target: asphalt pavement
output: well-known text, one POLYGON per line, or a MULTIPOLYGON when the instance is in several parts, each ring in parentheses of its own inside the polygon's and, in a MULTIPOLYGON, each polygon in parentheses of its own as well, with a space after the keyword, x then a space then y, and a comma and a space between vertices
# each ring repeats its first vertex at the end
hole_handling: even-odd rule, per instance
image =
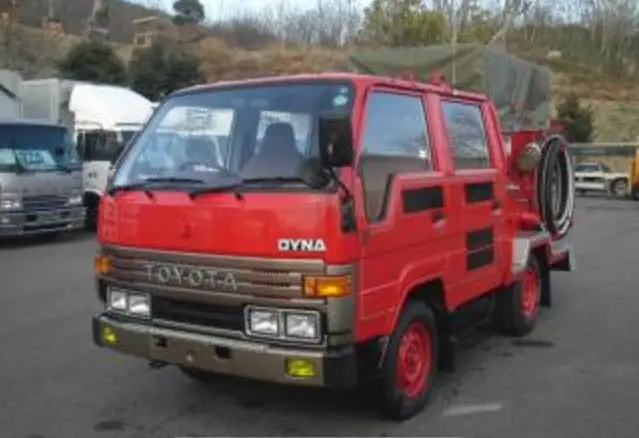
POLYGON ((93 257, 96 246, 92 235, 82 233, 46 243, 32 241, 0 244, 0 438, 238 436, 435 436, 544 438, 559 437, 636 437, 639 429, 639 203, 580 197, 573 239, 577 250, 578 272, 553 274, 554 306, 542 311, 540 323, 529 337, 517 341, 482 330, 463 340, 460 350, 460 369, 456 374, 441 376, 429 409, 406 423, 390 422, 378 417, 368 397, 361 393, 339 394, 288 388, 224 377, 208 387, 189 380, 173 367, 151 370, 145 362, 95 347, 91 339, 90 315, 100 309, 93 286, 93 257))

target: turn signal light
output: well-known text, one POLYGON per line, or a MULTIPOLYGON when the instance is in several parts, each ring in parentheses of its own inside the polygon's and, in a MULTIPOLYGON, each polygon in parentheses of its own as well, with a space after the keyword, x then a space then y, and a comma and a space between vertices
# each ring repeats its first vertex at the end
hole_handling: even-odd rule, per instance
POLYGON ((304 285, 303 290, 306 297, 328 298, 345 296, 351 294, 352 288, 351 278, 348 274, 343 276, 324 276, 304 277, 304 285))
POLYGON ((96 274, 108 274, 111 270, 112 266, 112 262, 110 257, 102 254, 96 256, 94 261, 95 265, 95 270, 96 274))

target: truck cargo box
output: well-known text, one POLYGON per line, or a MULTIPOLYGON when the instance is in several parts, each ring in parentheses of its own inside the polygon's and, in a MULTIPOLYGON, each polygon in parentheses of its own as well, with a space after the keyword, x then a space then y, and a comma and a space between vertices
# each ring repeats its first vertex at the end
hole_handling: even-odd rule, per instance
POLYGON ((0 70, 0 119, 7 119, 22 118, 22 77, 16 72, 8 70, 0 70))

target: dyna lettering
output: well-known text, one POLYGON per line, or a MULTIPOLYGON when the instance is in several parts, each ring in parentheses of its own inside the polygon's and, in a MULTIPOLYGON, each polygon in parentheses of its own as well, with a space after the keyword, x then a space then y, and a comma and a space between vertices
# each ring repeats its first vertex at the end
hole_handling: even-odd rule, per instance
POLYGON ((324 241, 321 239, 278 239, 277 243, 279 251, 284 252, 326 252, 326 247, 324 241))
POLYGON ((216 270, 216 269, 193 266, 173 264, 161 264, 144 264, 143 268, 146 272, 148 280, 153 283, 179 285, 194 287, 199 287, 206 286, 219 289, 223 291, 234 292, 238 292, 238 284, 235 276, 232 272, 216 270))

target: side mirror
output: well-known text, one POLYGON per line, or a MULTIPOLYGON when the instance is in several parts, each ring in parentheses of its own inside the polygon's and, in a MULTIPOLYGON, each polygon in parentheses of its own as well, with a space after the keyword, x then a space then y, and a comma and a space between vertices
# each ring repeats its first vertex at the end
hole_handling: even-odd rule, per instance
POLYGON ((319 122, 319 154, 322 165, 326 167, 335 168, 350 166, 354 160, 354 153, 352 127, 349 114, 330 114, 320 115, 319 122))
POLYGON ((310 187, 314 189, 321 189, 327 186, 330 182, 330 178, 325 168, 321 163, 319 159, 311 157, 303 161, 298 168, 298 174, 303 181, 310 187))

